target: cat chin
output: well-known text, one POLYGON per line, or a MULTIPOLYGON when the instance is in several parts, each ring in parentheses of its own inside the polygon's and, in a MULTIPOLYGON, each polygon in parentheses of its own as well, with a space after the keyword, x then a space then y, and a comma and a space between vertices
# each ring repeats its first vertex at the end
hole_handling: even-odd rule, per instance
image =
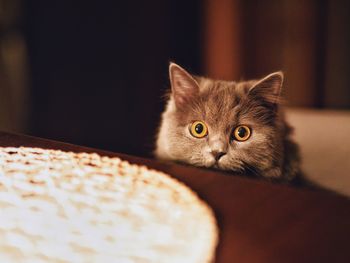
POLYGON ((223 170, 227 171, 232 169, 228 168, 219 161, 218 163, 215 159, 210 159, 208 160, 203 161, 205 162, 197 163, 189 163, 191 164, 199 167, 203 167, 218 170, 223 170))
POLYGON ((218 162, 214 160, 213 160, 209 162, 208 161, 208 166, 205 167, 210 168, 211 168, 219 170, 226 170, 224 165, 223 166, 221 162, 218 162))
POLYGON ((223 171, 238 172, 241 170, 239 166, 240 165, 234 166, 232 162, 225 161, 223 160, 218 161, 220 162, 215 162, 212 166, 212 168, 223 171))
POLYGON ((228 169, 224 166, 221 164, 217 162, 215 162, 212 166, 212 168, 225 171, 229 170, 231 169, 228 169))
POLYGON ((207 168, 211 168, 215 166, 213 165, 216 165, 216 161, 214 160, 208 160, 210 161, 206 161, 203 166, 207 168))
POLYGON ((215 162, 212 166, 208 167, 205 168, 207 168, 218 171, 227 172, 238 172, 238 170, 224 166, 219 164, 220 163, 215 162))
POLYGON ((217 161, 213 158, 208 157, 207 159, 203 159, 199 162, 193 162, 188 162, 188 160, 185 160, 182 162, 187 163, 193 165, 197 167, 202 167, 215 170, 229 172, 240 173, 242 172, 242 168, 239 161, 235 162, 232 161, 232 159, 227 159, 224 157, 218 161, 217 161))

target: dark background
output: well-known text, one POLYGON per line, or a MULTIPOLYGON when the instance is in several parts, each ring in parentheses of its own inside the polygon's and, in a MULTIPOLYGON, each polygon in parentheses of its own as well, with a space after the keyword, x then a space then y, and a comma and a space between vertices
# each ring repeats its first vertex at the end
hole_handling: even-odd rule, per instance
POLYGON ((171 59, 188 66, 194 71, 200 72, 200 57, 199 2, 193 1, 88 1, 68 1, 30 1, 26 2, 25 32, 31 69, 31 99, 32 103, 29 129, 32 134, 95 147, 143 155, 149 153, 153 147, 153 140, 162 107, 162 96, 168 84, 167 66, 171 59))
POLYGON ((286 78, 284 92, 290 106, 341 109, 350 109, 350 68, 349 57, 350 36, 348 28, 350 18, 349 1, 312 0, 306 1, 254 1, 250 0, 194 1, 177 0, 127 1, 38 0, 34 1, 0 0, 0 125, 2 129, 93 147, 139 155, 150 155, 153 148, 155 134, 164 105, 162 97, 168 86, 168 62, 174 61, 194 73, 226 79, 257 78, 276 70, 284 70, 286 78))

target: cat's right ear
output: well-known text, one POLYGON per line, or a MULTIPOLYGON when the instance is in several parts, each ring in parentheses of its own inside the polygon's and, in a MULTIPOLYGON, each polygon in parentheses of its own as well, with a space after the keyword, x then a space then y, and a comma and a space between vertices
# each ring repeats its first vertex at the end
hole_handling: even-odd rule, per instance
POLYGON ((178 65, 174 63, 170 63, 169 68, 169 74, 171 85, 172 94, 177 108, 181 108, 185 106, 199 91, 199 85, 197 81, 184 69, 178 65))

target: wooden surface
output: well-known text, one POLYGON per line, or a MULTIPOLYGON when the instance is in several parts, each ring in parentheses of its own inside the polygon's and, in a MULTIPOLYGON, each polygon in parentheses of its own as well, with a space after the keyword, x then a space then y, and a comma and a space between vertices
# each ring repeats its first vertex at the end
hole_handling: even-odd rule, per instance
POLYGON ((216 262, 338 262, 350 262, 350 251, 349 247, 350 231, 350 199, 331 193, 319 190, 300 189, 237 176, 230 176, 217 172, 169 163, 164 163, 149 159, 145 159, 68 144, 31 137, 0 132, 0 146, 27 146, 78 152, 96 152, 102 155, 121 157, 133 163, 142 164, 163 171, 184 182, 194 190, 214 209, 220 228, 220 241, 217 251, 216 262))

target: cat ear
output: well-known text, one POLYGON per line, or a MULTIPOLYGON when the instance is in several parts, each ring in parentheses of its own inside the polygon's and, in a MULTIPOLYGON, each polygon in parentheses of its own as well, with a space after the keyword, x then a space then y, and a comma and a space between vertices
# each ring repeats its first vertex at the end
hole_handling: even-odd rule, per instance
POLYGON ((171 85, 172 92, 175 102, 176 106, 180 108, 187 104, 199 91, 199 85, 197 81, 185 70, 178 65, 174 63, 170 63, 169 68, 169 73, 171 85))
POLYGON ((279 101, 279 99, 284 77, 282 72, 278 71, 270 74, 257 82, 249 89, 248 95, 258 98, 262 98, 269 102, 273 104, 277 104, 279 101))

